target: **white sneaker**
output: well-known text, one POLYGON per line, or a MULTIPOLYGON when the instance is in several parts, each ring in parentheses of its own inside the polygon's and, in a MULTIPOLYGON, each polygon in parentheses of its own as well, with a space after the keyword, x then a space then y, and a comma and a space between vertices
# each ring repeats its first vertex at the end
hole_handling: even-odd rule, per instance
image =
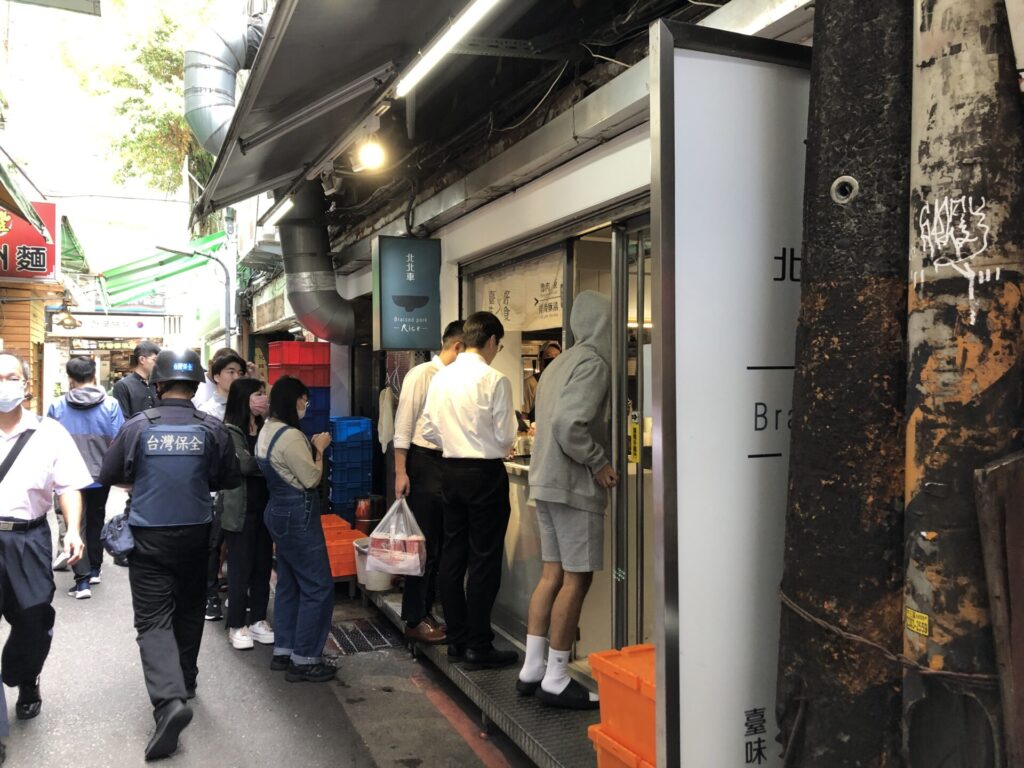
POLYGON ((68 553, 62 550, 57 555, 52 565, 52 570, 57 571, 64 571, 68 570, 68 564, 69 558, 68 553))
POLYGON ((262 644, 272 645, 275 641, 275 637, 273 629, 264 619, 248 627, 249 634, 253 640, 262 644))
POLYGON ((233 628, 229 630, 229 639, 233 647, 237 650, 245 650, 254 648, 253 639, 247 627, 233 628))

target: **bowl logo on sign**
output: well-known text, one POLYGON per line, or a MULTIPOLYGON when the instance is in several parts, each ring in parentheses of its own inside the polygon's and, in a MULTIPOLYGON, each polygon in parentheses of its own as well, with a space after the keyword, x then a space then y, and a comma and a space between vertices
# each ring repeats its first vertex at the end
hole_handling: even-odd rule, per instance
POLYGON ((0 236, 4 236, 9 233, 13 225, 12 215, 7 210, 0 209, 0 236))

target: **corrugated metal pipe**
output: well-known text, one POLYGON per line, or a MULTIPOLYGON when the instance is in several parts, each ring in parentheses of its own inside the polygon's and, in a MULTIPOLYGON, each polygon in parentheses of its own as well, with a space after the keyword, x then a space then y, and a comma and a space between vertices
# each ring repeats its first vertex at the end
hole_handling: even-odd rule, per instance
POLYGON ((352 345, 354 338, 355 322, 353 305, 337 293, 335 276, 324 215, 324 195, 318 182, 310 182, 303 185, 293 196, 294 205, 278 224, 286 281, 287 298, 301 325, 318 337, 342 345, 352 345))
POLYGON ((265 22, 261 14, 249 17, 244 25, 225 24, 218 27, 208 27, 200 31, 185 52, 184 63, 185 117, 197 139, 206 150, 215 155, 221 150, 235 111, 236 78, 239 71, 251 68, 265 32, 265 22))

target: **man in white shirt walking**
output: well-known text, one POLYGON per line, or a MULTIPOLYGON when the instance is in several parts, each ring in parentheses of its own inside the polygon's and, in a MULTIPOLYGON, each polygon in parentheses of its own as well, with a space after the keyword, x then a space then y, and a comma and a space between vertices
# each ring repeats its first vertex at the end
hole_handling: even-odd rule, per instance
MULTIPOLYGON (((0 352, 0 612, 10 625, 10 632, 2 653, 3 684, 19 688, 15 717, 24 720, 36 717, 41 709, 39 677, 51 645, 55 614, 51 603, 56 588, 50 566, 53 558, 50 531, 45 519, 55 492, 58 496, 69 526, 64 540, 69 564, 76 564, 85 550, 80 535, 82 504, 79 489, 91 485, 94 480, 69 432, 54 419, 41 420, 22 407, 28 381, 28 366, 13 354, 0 352)), ((7 736, 7 710, 0 684, 0 739, 7 736)))
POLYGON ((406 623, 405 635, 410 639, 432 644, 443 643, 446 639, 445 631, 432 613, 435 600, 437 575, 443 549, 443 508, 442 481, 443 461, 441 452, 423 437, 423 413, 430 384, 438 372, 455 361, 463 349, 463 321, 454 321, 445 328, 442 338, 442 349, 431 361, 418 365, 408 372, 402 384, 394 431, 395 463, 395 498, 405 497, 426 539, 427 555, 424 575, 420 577, 406 577, 403 590, 402 618, 406 623))
POLYGON ((423 438, 443 451, 444 545, 439 580, 451 659, 465 658, 469 668, 497 668, 517 663, 518 655, 513 651, 499 651, 492 646, 491 611, 500 586, 503 545, 510 514, 508 475, 503 463, 516 437, 517 426, 510 380, 490 366, 500 350, 504 329, 497 317, 489 312, 476 312, 464 322, 463 337, 466 349, 451 365, 436 373, 430 387, 423 419, 423 438))

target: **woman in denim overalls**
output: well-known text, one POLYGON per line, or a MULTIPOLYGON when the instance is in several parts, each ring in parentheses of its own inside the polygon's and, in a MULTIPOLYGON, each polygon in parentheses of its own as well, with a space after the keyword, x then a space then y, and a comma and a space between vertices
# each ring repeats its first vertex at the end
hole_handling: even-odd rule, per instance
POLYGON ((322 653, 331 625, 334 597, 334 586, 321 524, 318 486, 322 472, 323 454, 331 440, 327 433, 315 435, 310 443, 298 427, 308 402, 308 389, 296 378, 284 376, 273 385, 270 396, 269 419, 260 434, 255 456, 268 485, 269 499, 265 514, 265 523, 277 547, 277 585, 274 609, 275 643, 271 669, 286 670, 287 681, 324 682, 333 679, 336 669, 324 663, 322 653))

